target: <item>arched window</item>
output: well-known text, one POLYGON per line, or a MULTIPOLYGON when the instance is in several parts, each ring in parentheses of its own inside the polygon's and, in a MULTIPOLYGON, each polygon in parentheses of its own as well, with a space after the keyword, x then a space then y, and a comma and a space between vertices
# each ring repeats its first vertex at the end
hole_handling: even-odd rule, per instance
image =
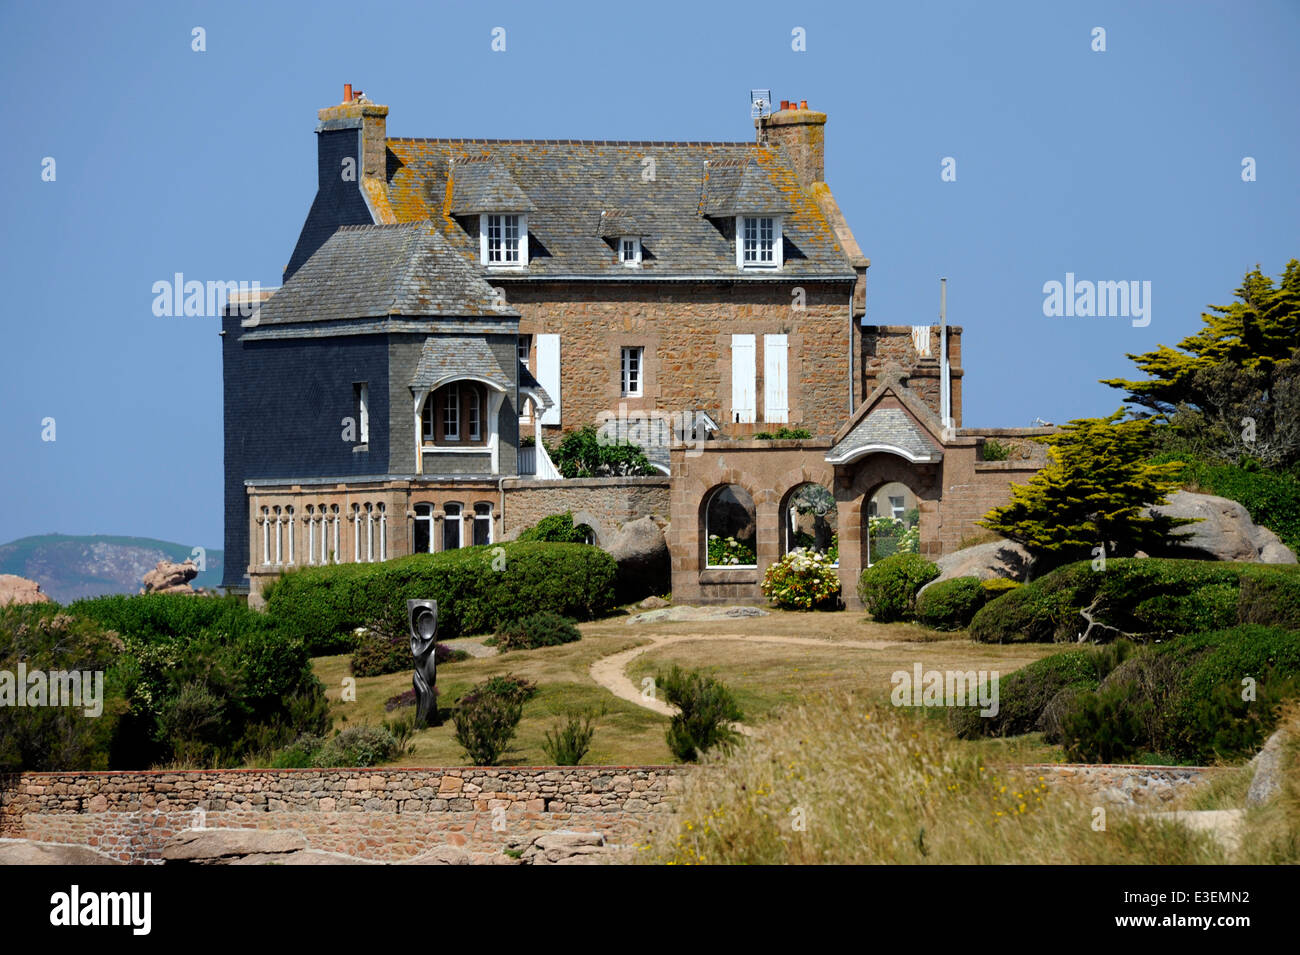
POLYGON ((756 567, 756 543, 755 511, 752 498, 746 490, 738 485, 722 485, 709 494, 705 507, 706 567, 756 567))
POLYGON ((287 542, 287 563, 291 565, 295 563, 295 545, 294 534, 295 530, 294 509, 291 505, 286 508, 287 518, 286 530, 287 542))
POLYGON ((268 565, 271 563, 270 552, 270 513, 268 507, 263 506, 261 510, 262 540, 262 561, 263 565, 268 565))
POLYGON ((374 538, 375 526, 373 504, 365 503, 366 529, 366 562, 373 562, 375 558, 374 538))
POLYGON ((353 504, 353 511, 354 535, 354 563, 361 563, 361 552, 360 548, 361 536, 361 508, 359 504, 353 504))
POLYGON ((282 565, 282 511, 280 506, 274 507, 275 519, 275 565, 282 565))
POLYGON ((831 555, 832 562, 838 563, 838 518, 836 502, 831 492, 821 484, 805 483, 794 487, 787 496, 781 510, 781 550, 783 554, 798 549, 831 555))
POLYGON ((462 506, 458 503, 449 503, 444 505, 443 536, 443 543, 442 550, 447 551, 457 549, 462 546, 462 506))
POLYGON ((316 537, 316 518, 314 505, 310 504, 306 506, 306 520, 308 532, 307 536, 308 550, 308 565, 316 564, 315 554, 316 555, 315 543, 316 537))
POLYGON ((332 505, 331 509, 333 517, 333 546, 332 551, 333 561, 336 565, 341 559, 340 532, 340 509, 338 505, 332 505))
POLYGON ((382 503, 378 503, 377 508, 379 531, 379 544, 378 559, 384 562, 387 558, 387 524, 386 505, 382 503))
POLYGON ((421 412, 422 442, 426 444, 472 445, 485 443, 486 438, 483 417, 485 400, 483 387, 475 382, 462 380, 449 383, 426 396, 421 412))
POLYGON ((892 482, 879 487, 869 498, 866 518, 867 560, 868 566, 895 553, 919 553, 919 502, 914 493, 904 483, 892 482))
POLYGON ((492 543, 492 504, 487 502, 479 502, 474 505, 474 522, 473 545, 486 545, 492 543))
POLYGON ((415 513, 413 539, 413 553, 433 553, 434 529, 433 504, 428 503, 416 504, 414 509, 415 513))

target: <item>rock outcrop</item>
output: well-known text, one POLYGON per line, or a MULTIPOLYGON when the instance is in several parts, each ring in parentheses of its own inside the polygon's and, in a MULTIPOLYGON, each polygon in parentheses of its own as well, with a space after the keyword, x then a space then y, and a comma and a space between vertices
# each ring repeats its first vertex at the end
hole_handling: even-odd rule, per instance
POLYGON ((930 586, 937 582, 960 577, 971 576, 984 580, 1002 577, 1022 582, 1026 579, 1032 560, 1028 550, 1018 543, 1007 540, 996 540, 960 550, 938 558, 935 562, 941 571, 940 576, 926 585, 930 586))
POLYGON ((0 865, 70 865, 83 866, 88 865, 103 866, 124 864, 86 846, 38 842, 22 839, 0 839, 0 865))
POLYGON ((618 564, 616 590, 619 601, 630 602, 649 595, 667 593, 671 588, 671 560, 664 529, 649 516, 625 523, 606 549, 618 564))
POLYGON ((198 576, 199 570, 192 560, 187 560, 181 564, 165 560, 159 561, 153 570, 146 573, 142 579, 143 586, 138 593, 179 593, 192 594, 196 592, 188 583, 198 576))
POLYGON ((1188 557, 1217 560, 1285 564, 1297 564, 1297 557, 1272 531, 1254 524, 1244 506, 1227 498, 1183 491, 1172 494, 1167 503, 1150 509, 1149 513, 1173 517, 1201 518, 1197 523, 1178 528, 1175 533, 1185 535, 1183 539, 1155 556, 1188 557))
POLYGON ((19 576, 7 574, 0 574, 0 606, 8 604, 26 604, 46 602, 50 602, 50 597, 40 591, 39 583, 19 576))

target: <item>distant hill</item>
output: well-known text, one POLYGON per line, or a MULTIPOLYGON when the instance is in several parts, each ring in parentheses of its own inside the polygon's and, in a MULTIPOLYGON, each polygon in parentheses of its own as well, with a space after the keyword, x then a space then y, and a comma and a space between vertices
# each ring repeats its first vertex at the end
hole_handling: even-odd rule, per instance
MULTIPOLYGON (((193 546, 147 538, 104 535, 77 536, 58 534, 24 537, 0 546, 0 573, 17 575, 39 582, 42 591, 58 602, 65 604, 83 597, 111 594, 135 594, 140 590, 143 575, 163 559, 179 562, 192 557, 193 546)), ((214 589, 220 585, 223 568, 223 550, 206 549, 205 568, 190 585, 214 589)))

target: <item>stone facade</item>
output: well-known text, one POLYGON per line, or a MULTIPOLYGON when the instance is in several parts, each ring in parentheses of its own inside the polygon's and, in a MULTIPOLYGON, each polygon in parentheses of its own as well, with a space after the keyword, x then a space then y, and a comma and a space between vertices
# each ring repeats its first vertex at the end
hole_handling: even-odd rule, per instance
POLYGON ((544 767, 530 768, 235 770, 78 773, 31 773, 0 778, 0 836, 89 846, 124 862, 158 863, 163 843, 187 828, 293 829, 302 832, 311 848, 376 860, 401 862, 443 844, 488 851, 536 829, 601 832, 610 843, 626 843, 671 809, 673 794, 680 788, 682 767, 544 767))

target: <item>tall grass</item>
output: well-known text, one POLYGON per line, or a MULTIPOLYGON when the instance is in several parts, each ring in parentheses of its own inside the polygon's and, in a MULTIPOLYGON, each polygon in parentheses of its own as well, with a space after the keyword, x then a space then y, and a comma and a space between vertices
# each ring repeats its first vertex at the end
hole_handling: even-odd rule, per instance
POLYGON ((733 753, 706 758, 700 772, 687 777, 677 811, 636 853, 640 861, 674 864, 1053 864, 1190 864, 1227 862, 1225 850, 1207 834, 1107 806, 1104 829, 1096 829, 1094 806, 1065 789, 1049 789, 1044 781, 1018 770, 988 765, 979 749, 953 739, 940 722, 847 694, 833 694, 794 707, 733 753))

